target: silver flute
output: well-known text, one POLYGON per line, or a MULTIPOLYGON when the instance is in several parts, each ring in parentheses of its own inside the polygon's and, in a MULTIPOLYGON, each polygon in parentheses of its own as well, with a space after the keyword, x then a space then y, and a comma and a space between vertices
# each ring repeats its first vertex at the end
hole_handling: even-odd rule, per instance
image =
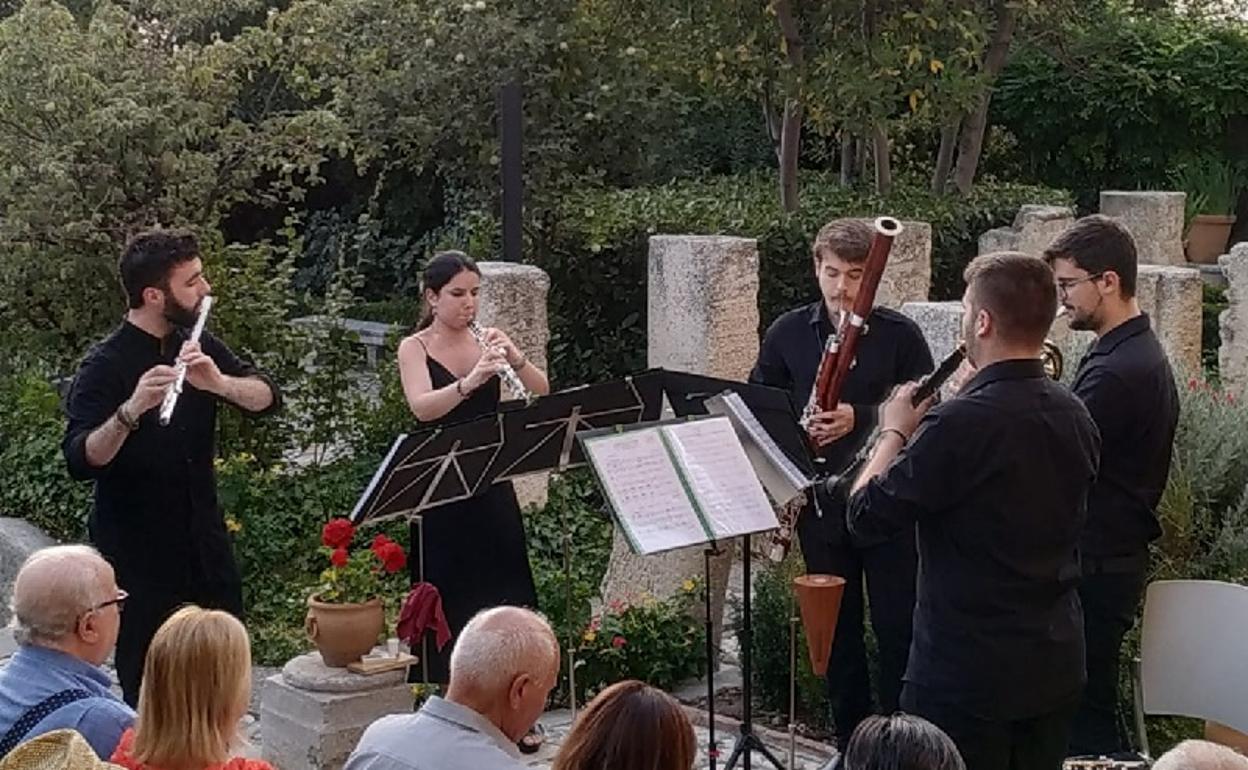
MULTIPOLYGON (((176 378, 166 391, 159 413, 159 424, 164 427, 169 424, 178 399, 183 390, 187 371, 187 364, 180 359, 175 365, 176 378)), ((189 338, 188 342, 198 342, 202 333, 208 314, 213 302, 213 296, 207 295, 201 301, 197 317, 189 338)))
MULTIPOLYGON (((529 391, 513 368, 504 358, 503 362, 498 374, 515 396, 523 399, 526 403, 534 401, 535 395, 529 391)), ((487 348, 484 329, 474 320, 468 324, 468 329, 483 351, 487 348)))

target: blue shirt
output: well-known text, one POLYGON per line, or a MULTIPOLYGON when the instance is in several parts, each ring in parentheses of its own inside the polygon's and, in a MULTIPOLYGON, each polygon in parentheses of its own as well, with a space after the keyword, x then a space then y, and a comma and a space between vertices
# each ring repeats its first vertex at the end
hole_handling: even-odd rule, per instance
POLYGON ((36 724, 25 736, 24 740, 58 729, 73 729, 80 733, 100 757, 107 760, 116 747, 122 734, 135 721, 135 712, 110 691, 110 679, 102 669, 63 652, 33 645, 22 645, 0 672, 0 736, 6 734, 27 711, 53 695, 64 690, 81 689, 93 693, 92 697, 84 698, 61 707, 36 724))

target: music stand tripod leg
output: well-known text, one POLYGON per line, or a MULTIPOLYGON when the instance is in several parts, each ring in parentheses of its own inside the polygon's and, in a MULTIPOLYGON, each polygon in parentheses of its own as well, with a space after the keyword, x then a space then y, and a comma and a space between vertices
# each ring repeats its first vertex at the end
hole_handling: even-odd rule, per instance
POLYGON ((751 752, 756 751, 769 761, 777 770, 785 770, 784 764, 767 748, 753 731, 752 718, 752 666, 751 535, 742 535, 742 575, 743 581, 742 602, 741 649, 740 653, 742 682, 742 717, 739 736, 723 770, 732 770, 738 759, 742 760, 742 770, 751 770, 751 752))
POLYGON ((704 551, 704 576, 703 595, 705 618, 704 630, 705 636, 705 652, 707 667, 707 675, 708 755, 708 770, 716 770, 719 751, 715 735, 715 698, 716 694, 714 682, 715 654, 711 592, 711 558, 720 554, 716 543, 712 540, 704 551))

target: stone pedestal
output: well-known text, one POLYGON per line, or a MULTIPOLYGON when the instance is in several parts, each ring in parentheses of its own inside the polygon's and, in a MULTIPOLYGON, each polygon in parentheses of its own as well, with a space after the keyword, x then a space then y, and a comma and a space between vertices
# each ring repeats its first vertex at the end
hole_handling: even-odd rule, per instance
MULTIPOLYGON (((482 285, 477 317, 482 326, 496 327, 504 331, 528 357, 530 361, 550 374, 547 365, 547 349, 549 338, 547 303, 550 281, 548 275, 538 267, 516 263, 486 261, 477 263, 482 275, 482 285)), ((542 506, 546 504, 549 478, 548 472, 530 475, 513 481, 518 500, 522 508, 532 505, 542 506)), ((504 385, 503 398, 509 398, 509 391, 504 385)))
POLYGON ((1100 213, 1114 218, 1126 227, 1133 236, 1140 264, 1175 265, 1187 264, 1182 241, 1186 194, 1181 192, 1137 191, 1102 191, 1100 195, 1100 213))
POLYGON ((1199 269, 1140 264, 1139 268, 1136 294, 1141 310, 1149 315, 1152 326, 1177 376, 1184 378, 1198 376, 1201 370, 1202 307, 1203 282, 1199 269))
POLYGON ((1224 387, 1241 397, 1248 397, 1248 243, 1241 243, 1232 248, 1230 254, 1221 256, 1218 263, 1227 279, 1228 285, 1227 292, 1228 308, 1220 314, 1220 324, 1219 372, 1224 387))
POLYGON ((897 309, 908 302, 921 302, 928 298, 931 285, 932 228, 928 222, 902 220, 903 231, 895 240, 876 295, 876 305, 897 309))
MULTIPOLYGON (((655 236, 650 239, 648 278, 648 365, 731 379, 744 380, 757 357, 759 317, 757 300, 759 259, 756 240, 718 236, 655 236)), ((634 602, 648 595, 661 599, 681 593, 683 580, 704 576, 703 547, 693 547, 646 557, 634 555, 617 529, 602 591, 604 601, 634 602)), ((712 560, 712 610, 718 636, 733 548, 726 548, 724 554, 712 560)))
POLYGON ((337 770, 342 767, 365 729, 378 718, 391 714, 408 713, 413 709, 414 699, 403 670, 365 676, 340 668, 327 668, 316 652, 294 658, 286 664, 281 674, 269 677, 263 684, 260 719, 262 758, 281 770, 337 770))
POLYGON ((1017 251, 1038 257, 1042 256, 1044 249, 1060 234, 1075 222, 1075 213, 1070 207, 1028 204, 1020 207, 1012 226, 993 229, 980 236, 978 243, 978 254, 985 254, 1003 251, 1017 251))

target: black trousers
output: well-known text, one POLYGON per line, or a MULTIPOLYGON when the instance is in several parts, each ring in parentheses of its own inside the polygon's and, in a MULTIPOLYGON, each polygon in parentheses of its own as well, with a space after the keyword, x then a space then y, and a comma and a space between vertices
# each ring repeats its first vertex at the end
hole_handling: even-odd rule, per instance
POLYGON ((137 708, 146 653, 155 633, 163 622, 178 608, 187 604, 196 604, 205 608, 225 610, 242 619, 243 605, 241 582, 215 583, 201 583, 180 591, 157 584, 144 584, 131 581, 123 584, 129 595, 125 603, 114 659, 125 702, 137 708))
POLYGON ((869 597, 872 628, 878 643, 879 658, 878 705, 884 714, 896 712, 910 649, 916 585, 917 556, 914 529, 882 544, 861 548, 846 543, 833 545, 825 541, 801 542, 807 573, 831 574, 843 577, 846 583, 826 676, 838 745, 843 749, 856 726, 873 712, 871 685, 864 631, 865 610, 864 593, 869 597))
POLYGON ((901 706, 904 711, 924 718, 940 727, 954 742, 963 758, 967 770, 1061 770, 1069 739, 1071 718, 1077 705, 1077 697, 1046 714, 1024 719, 1008 720, 990 720, 974 714, 962 707, 945 693, 907 683, 901 695, 901 706))
POLYGON ((1084 613, 1085 640, 1087 667, 1087 688, 1074 720, 1069 755, 1103 754, 1108 756, 1128 749, 1118 710, 1118 689, 1120 674, 1120 653, 1123 639, 1134 623, 1146 579, 1146 558, 1145 569, 1137 569, 1129 572, 1105 573, 1085 565, 1085 576, 1078 590, 1084 613))

